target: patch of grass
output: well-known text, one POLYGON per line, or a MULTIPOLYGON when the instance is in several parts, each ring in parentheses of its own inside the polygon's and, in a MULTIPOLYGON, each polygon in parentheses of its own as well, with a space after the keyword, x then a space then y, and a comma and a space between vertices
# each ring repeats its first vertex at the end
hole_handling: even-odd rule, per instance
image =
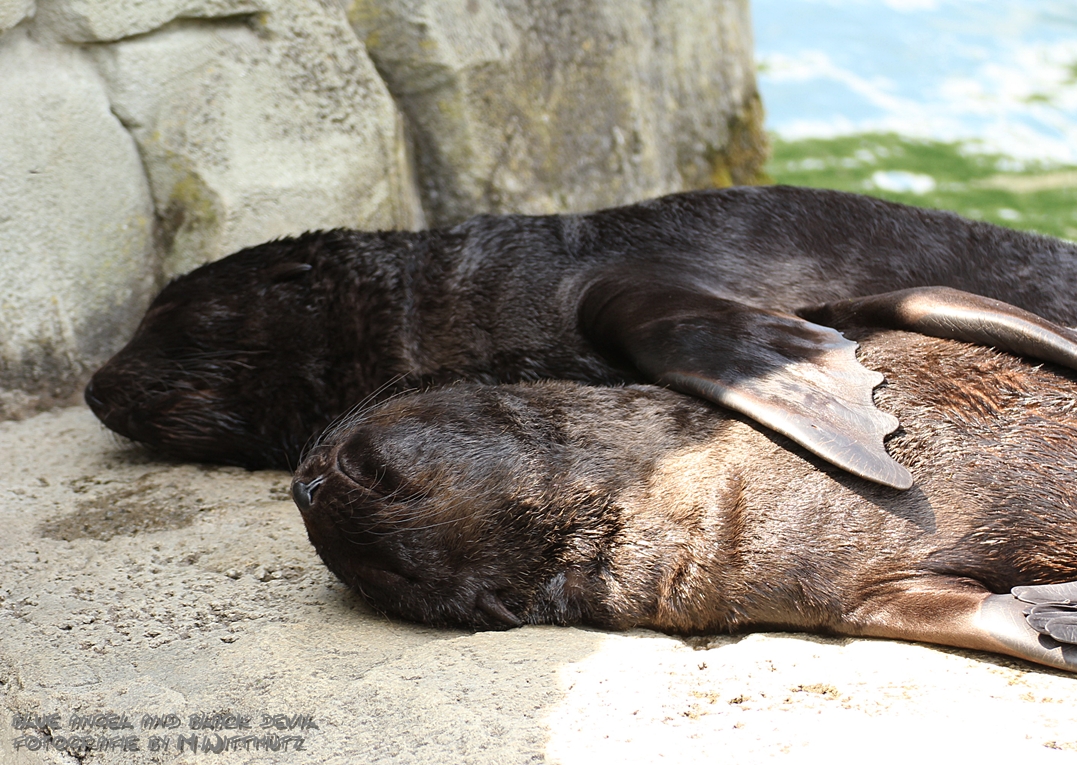
POLYGON ((863 134, 829 139, 784 140, 772 138, 773 153, 765 172, 777 183, 835 189, 863 193, 898 202, 955 211, 965 216, 1017 228, 1077 240, 1077 166, 1021 163, 1004 156, 981 152, 968 144, 913 140, 890 134, 863 134))

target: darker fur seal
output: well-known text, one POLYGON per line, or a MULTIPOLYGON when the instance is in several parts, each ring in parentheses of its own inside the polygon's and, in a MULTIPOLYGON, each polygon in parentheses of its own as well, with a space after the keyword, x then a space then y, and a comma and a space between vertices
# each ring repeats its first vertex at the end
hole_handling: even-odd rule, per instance
MULTIPOLYGON (((871 390, 882 378, 856 364, 852 344, 832 329, 809 322, 881 311, 894 327, 977 329, 985 312, 977 309, 955 323, 948 298, 929 298, 944 318, 918 322, 898 299, 849 309, 849 299, 936 284, 998 298, 1065 325, 1077 324, 1077 248, 1072 244, 856 195, 785 187, 758 187, 683 194, 581 216, 480 216, 451 229, 409 233, 321 232, 253 247, 176 279, 156 298, 132 341, 93 377, 85 399, 108 428, 183 458, 261 467, 294 467, 307 440, 363 398, 462 380, 497 383, 557 378, 601 385, 654 381, 737 410, 857 475, 900 488, 911 484, 910 474, 886 454, 882 440, 898 423, 872 406, 871 390), (805 308, 841 300, 841 310, 805 308)), ((1074 336, 1048 329, 1077 361, 1074 336)))
POLYGON ((745 420, 698 400, 654 387, 595 388, 562 381, 506 386, 459 385, 397 398, 356 415, 327 433, 296 473, 292 488, 313 544, 331 571, 381 610, 419 622, 497 629, 526 623, 587 624, 616 630, 639 626, 679 633, 709 633, 774 628, 915 640, 1002 653, 1077 671, 1077 620, 1066 602, 1077 597, 1077 585, 1043 586, 1077 580, 1077 382, 1067 369, 1039 368, 995 350, 901 332, 859 331, 863 361, 891 380, 877 391, 877 404, 904 423, 887 445, 917 478, 911 491, 897 491, 850 476, 745 420))

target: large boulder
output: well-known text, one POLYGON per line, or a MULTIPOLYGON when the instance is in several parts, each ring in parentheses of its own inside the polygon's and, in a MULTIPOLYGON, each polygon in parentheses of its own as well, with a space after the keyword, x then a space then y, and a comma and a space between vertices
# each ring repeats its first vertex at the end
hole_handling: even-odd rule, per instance
POLYGON ((153 203, 135 142, 111 111, 104 83, 86 54, 77 48, 42 46, 20 26, 0 40, 0 220, 0 417, 9 417, 68 399, 81 380, 115 350, 117 340, 132 332, 154 287, 153 203))
POLYGON ((424 207, 432 223, 451 223, 478 211, 548 213, 610 206, 678 190, 750 182, 757 176, 765 154, 761 110, 755 86, 747 0, 654 3, 636 0, 350 0, 349 17, 406 116, 413 141, 424 207))
POLYGON ((173 276, 252 244, 313 229, 339 227, 375 229, 420 227, 424 219, 411 185, 399 118, 391 98, 339 8, 327 7, 316 0, 290 0, 265 13, 215 21, 178 21, 153 34, 93 49, 110 90, 113 107, 138 143, 154 195, 166 275, 173 276))
POLYGON ((26 18, 33 15, 36 9, 35 0, 0 0, 0 34, 13 27, 26 18))
POLYGON ((95 43, 115 41, 151 32, 176 19, 224 19, 266 10, 266 5, 260 0, 50 0, 39 9, 38 29, 49 37, 71 43, 95 43))

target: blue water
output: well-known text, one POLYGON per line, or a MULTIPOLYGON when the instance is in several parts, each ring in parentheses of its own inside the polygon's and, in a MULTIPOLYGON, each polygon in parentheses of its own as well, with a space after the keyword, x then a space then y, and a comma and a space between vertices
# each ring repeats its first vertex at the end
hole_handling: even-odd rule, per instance
POLYGON ((1077 0, 751 0, 760 86, 767 113, 767 126, 783 138, 825 137, 882 130, 914 137, 967 141, 1017 158, 1077 164, 1077 0))

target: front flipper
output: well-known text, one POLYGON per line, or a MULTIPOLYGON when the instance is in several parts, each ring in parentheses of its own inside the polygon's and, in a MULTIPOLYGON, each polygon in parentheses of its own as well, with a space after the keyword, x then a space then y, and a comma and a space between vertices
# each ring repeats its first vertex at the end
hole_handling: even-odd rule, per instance
POLYGON ((924 287, 904 290, 835 302, 798 310, 797 314, 806 319, 834 327, 871 326, 908 330, 931 336, 960 340, 987 346, 1077 369, 1077 333, 1007 303, 946 287, 924 287))
POLYGON ((912 486, 911 474, 887 454, 882 439, 899 426, 897 419, 874 408, 871 390, 884 380, 881 374, 864 369, 855 359, 856 343, 845 339, 836 331, 787 314, 761 309, 719 297, 694 287, 623 278, 598 281, 589 288, 580 305, 580 324, 585 336, 614 363, 631 366, 653 381, 712 401, 741 413, 786 436, 826 460, 858 476, 902 490, 912 486))

